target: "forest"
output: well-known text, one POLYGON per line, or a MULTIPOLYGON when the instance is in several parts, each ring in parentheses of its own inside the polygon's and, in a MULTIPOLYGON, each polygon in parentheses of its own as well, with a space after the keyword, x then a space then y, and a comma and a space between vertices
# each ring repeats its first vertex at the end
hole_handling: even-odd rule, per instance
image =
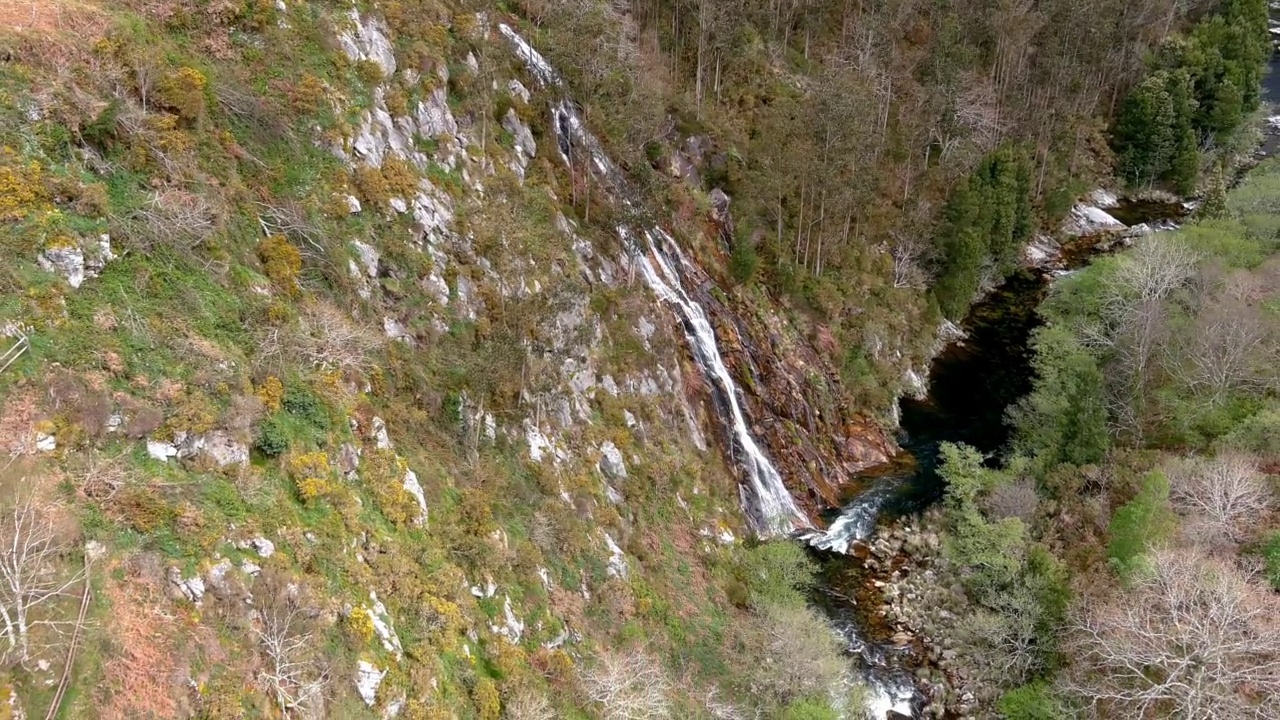
POLYGON ((1220 214, 1206 215, 1170 234, 1146 236, 1127 250, 1057 282, 1041 311, 1046 324, 1035 332, 1035 389, 1008 411, 1014 439, 998 459, 960 445, 944 445, 942 473, 946 480, 944 555, 967 589, 970 615, 955 628, 978 667, 996 668, 984 680, 1004 693, 995 705, 1005 718, 1127 717, 1230 718, 1273 717, 1280 686, 1280 603, 1280 526, 1275 513, 1280 450, 1278 279, 1280 165, 1267 160, 1228 195, 1220 214))
POLYGON ((888 456, 898 401, 939 346, 939 330, 1021 265, 1027 243, 1056 232, 1075 202, 1097 188, 1168 202, 1199 199, 1196 219, 1055 280, 1034 339, 1034 387, 1008 413, 1011 443, 989 456, 959 444, 941 450, 947 491, 926 522, 940 636, 973 687, 972 716, 1012 718, 1276 718, 1280 558, 1276 513, 1280 167, 1270 161, 1241 176, 1262 119, 1258 86, 1270 49, 1264 0, 227 0, 47 0, 0 5, 0 439, 0 718, 508 720, 853 720, 876 690, 853 675, 854 649, 813 601, 825 589, 815 555, 793 540, 757 541, 743 512, 742 461, 686 323, 645 280, 615 221, 642 212, 688 260, 677 283, 700 303, 746 411, 741 436, 754 433, 801 501, 800 476, 851 475, 888 456), (605 186, 554 127, 565 99, 625 174, 628 194, 605 186), (567 87, 548 88, 511 36, 545 54, 567 87))
POLYGON ((1261 67, 1270 49, 1265 1, 1065 0, 822 2, 799 0, 599 3, 522 0, 521 9, 540 29, 549 54, 567 74, 592 121, 639 178, 651 173, 652 149, 668 137, 704 134, 715 139, 715 152, 700 182, 730 194, 736 220, 725 281, 754 282, 819 318, 845 349, 845 380, 864 403, 885 404, 884 390, 897 384, 888 355, 867 350, 898 339, 910 355, 923 353, 929 329, 942 317, 958 321, 976 296, 1015 268, 1021 243, 1058 223, 1075 198, 1113 177, 1135 191, 1191 192, 1237 151, 1234 132, 1257 106, 1261 67))

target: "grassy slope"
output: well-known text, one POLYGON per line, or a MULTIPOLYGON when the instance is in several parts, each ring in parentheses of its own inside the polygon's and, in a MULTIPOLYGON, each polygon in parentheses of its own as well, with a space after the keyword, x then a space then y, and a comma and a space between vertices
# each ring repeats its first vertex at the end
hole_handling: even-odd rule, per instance
MULTIPOLYGON (((597 645, 645 646, 683 679, 674 695, 682 718, 706 714, 700 698, 712 684, 733 699, 743 691, 761 649, 755 616, 729 601, 725 588, 741 588, 740 547, 722 548, 697 533, 735 524, 736 488, 715 453, 698 453, 672 418, 674 397, 597 396, 591 419, 567 435, 574 458, 559 467, 528 462, 519 422, 529 412, 520 391, 559 360, 516 350, 522 342, 549 343, 546 312, 584 297, 608 340, 593 351, 601 369, 622 378, 647 373, 676 347, 671 337, 654 338, 652 353, 632 335, 646 304, 628 288, 592 287, 548 268, 574 265, 567 239, 552 228, 556 202, 545 193, 565 182, 550 162, 538 159, 523 190, 504 176, 505 136, 466 152, 499 160, 498 186, 512 208, 466 203, 459 172, 434 164, 424 172, 459 201, 459 219, 494 266, 549 287, 541 296, 511 304, 474 263, 454 261, 445 277, 456 295, 460 274, 472 277, 487 308, 475 321, 440 306, 418 285, 433 261, 410 242, 410 222, 381 208, 407 179, 391 171, 354 173, 314 140, 348 137, 381 77, 334 48, 332 28, 344 22, 341 9, 320 3, 240 5, 107 5, 77 11, 104 19, 96 33, 62 23, 3 38, 15 59, 0 66, 0 241, 9 260, 0 273, 0 319, 30 325, 31 351, 0 378, 6 417, 24 438, 37 426, 58 441, 31 471, 63 479, 56 495, 75 515, 84 538, 105 543, 108 555, 94 566, 93 621, 60 717, 275 716, 259 675, 265 661, 238 583, 262 599, 276 576, 298 583, 317 622, 313 644, 332 671, 328 710, 333 717, 373 716, 355 696, 352 674, 357 658, 389 669, 378 703, 406 696, 408 717, 493 717, 492 689, 508 704, 522 697, 547 698, 555 717, 580 717, 588 705, 574 670, 597 645), (148 456, 140 438, 169 439, 216 429, 258 445, 249 464, 222 470, 200 460, 163 463, 148 456), (118 258, 76 291, 34 263, 40 251, 81 242, 109 232, 118 258), (228 599, 207 597, 201 606, 170 598, 163 574, 170 567, 189 577, 220 559, 263 565, 258 581, 233 570, 228 599), (592 450, 606 438, 619 445, 630 467, 624 507, 607 502, 592 450), (372 590, 386 603, 406 652, 401 662, 382 648, 358 609, 372 590), (352 238, 375 246, 392 272, 374 281, 369 301, 346 271, 352 238), (399 486, 404 466, 414 470, 425 489, 431 517, 425 528, 411 522, 416 507, 399 486), (458 409, 491 411, 503 429, 494 443, 473 440, 458 409), (264 243, 260 219, 273 207, 298 221, 283 242, 264 243), (603 528, 628 551, 630 578, 609 577, 603 528), (335 328, 348 334, 328 363, 312 366, 302 360, 335 328), (378 326, 386 314, 403 318, 418 344, 386 343, 378 326), (527 628, 519 644, 497 636, 507 596, 527 628), (336 469, 343 442, 365 448, 357 479, 344 479, 336 469), (374 416, 386 419, 395 451, 377 451, 369 437, 374 416), (233 542, 261 535, 273 540, 277 552, 266 560, 233 542), (557 650, 542 649, 567 625, 584 637, 557 650), (341 194, 359 195, 366 210, 350 215, 341 194), (489 578, 501 589, 493 599, 472 595, 489 578), (644 432, 628 431, 622 410, 634 412, 644 432), (120 433, 104 430, 112 412, 124 417, 120 433)), ((386 6, 402 65, 451 67, 450 102, 459 117, 483 118, 510 100, 464 70, 469 51, 487 59, 484 73, 510 73, 469 17, 429 2, 386 6)), ((15 668, 10 676, 29 713, 44 712, 47 673, 15 668)), ((396 85, 394 103, 411 103, 429 93, 431 81, 396 85)))

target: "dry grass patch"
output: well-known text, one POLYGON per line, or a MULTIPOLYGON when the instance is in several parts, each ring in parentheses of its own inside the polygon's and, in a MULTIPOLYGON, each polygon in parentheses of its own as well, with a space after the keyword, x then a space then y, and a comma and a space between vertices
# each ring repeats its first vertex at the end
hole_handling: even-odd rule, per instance
POLYGON ((103 590, 110 605, 110 620, 106 625, 116 651, 105 665, 105 681, 99 689, 101 717, 105 720, 131 720, 135 718, 175 718, 181 715, 179 684, 186 675, 176 642, 181 626, 179 619, 165 609, 170 605, 151 581, 134 568, 124 582, 109 582, 103 590))

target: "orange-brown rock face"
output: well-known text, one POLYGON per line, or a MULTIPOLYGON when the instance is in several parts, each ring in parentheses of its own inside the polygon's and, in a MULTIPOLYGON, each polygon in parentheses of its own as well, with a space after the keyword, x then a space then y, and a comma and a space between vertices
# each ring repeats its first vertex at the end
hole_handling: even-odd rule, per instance
POLYGON ((821 509, 839 505, 841 494, 861 471, 888 462, 898 447, 874 421, 858 412, 846 401, 836 369, 790 322, 768 308, 744 307, 741 313, 725 304, 720 293, 710 291, 711 281, 704 275, 686 278, 689 286, 712 319, 724 358, 741 389, 751 430, 769 454, 798 503, 818 525, 817 514, 821 509))

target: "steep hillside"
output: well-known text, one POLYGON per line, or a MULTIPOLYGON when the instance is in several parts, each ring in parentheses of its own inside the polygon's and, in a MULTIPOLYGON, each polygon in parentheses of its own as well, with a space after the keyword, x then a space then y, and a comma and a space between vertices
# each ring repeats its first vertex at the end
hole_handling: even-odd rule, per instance
MULTIPOLYGON (((1142 52, 1204 12, 1176 4, 1023 7, 792 5, 400 2, 44 0, 0 5, 0 352, 1 443, 7 456, 0 493, 0 716, 83 718, 196 717, 613 718, 825 718, 860 714, 865 698, 829 625, 806 601, 814 567, 798 544, 754 542, 812 525, 858 486, 860 472, 890 459, 895 402, 938 348, 938 329, 1020 259, 1022 244, 1059 221, 1074 195, 1112 166, 1101 123, 1141 73, 1142 52), (1099 39, 1078 24, 1087 11, 1107 19, 1099 39)), ((1165 145, 1130 179, 1150 185, 1171 179, 1165 145)), ((1206 52, 1239 39, 1222 32, 1194 47, 1206 52)), ((1195 90, 1234 99, 1227 81, 1195 90)), ((1232 120, 1220 111, 1206 141, 1232 120)))
MULTIPOLYGON (((698 355, 687 355, 677 319, 642 283, 635 255, 606 222, 616 206, 561 165, 544 98, 491 17, 430 5, 362 9, 286 4, 38 5, 6 31, 0 77, 0 199, 6 252, 4 389, 6 534, 35 550, 7 560, 16 586, 4 595, 7 686, 14 714, 60 706, 60 717, 573 717, 648 702, 655 716, 735 717, 739 707, 804 705, 842 672, 833 644, 817 644, 814 680, 771 665, 781 642, 804 643, 826 631, 791 586, 806 578, 805 559, 792 547, 750 549, 734 446, 698 355)), ((754 430, 774 448, 806 509, 833 502, 848 473, 887 457, 891 444, 842 397, 833 368, 764 301, 739 315, 716 290, 699 283, 737 376, 756 378, 745 394, 754 430)))

